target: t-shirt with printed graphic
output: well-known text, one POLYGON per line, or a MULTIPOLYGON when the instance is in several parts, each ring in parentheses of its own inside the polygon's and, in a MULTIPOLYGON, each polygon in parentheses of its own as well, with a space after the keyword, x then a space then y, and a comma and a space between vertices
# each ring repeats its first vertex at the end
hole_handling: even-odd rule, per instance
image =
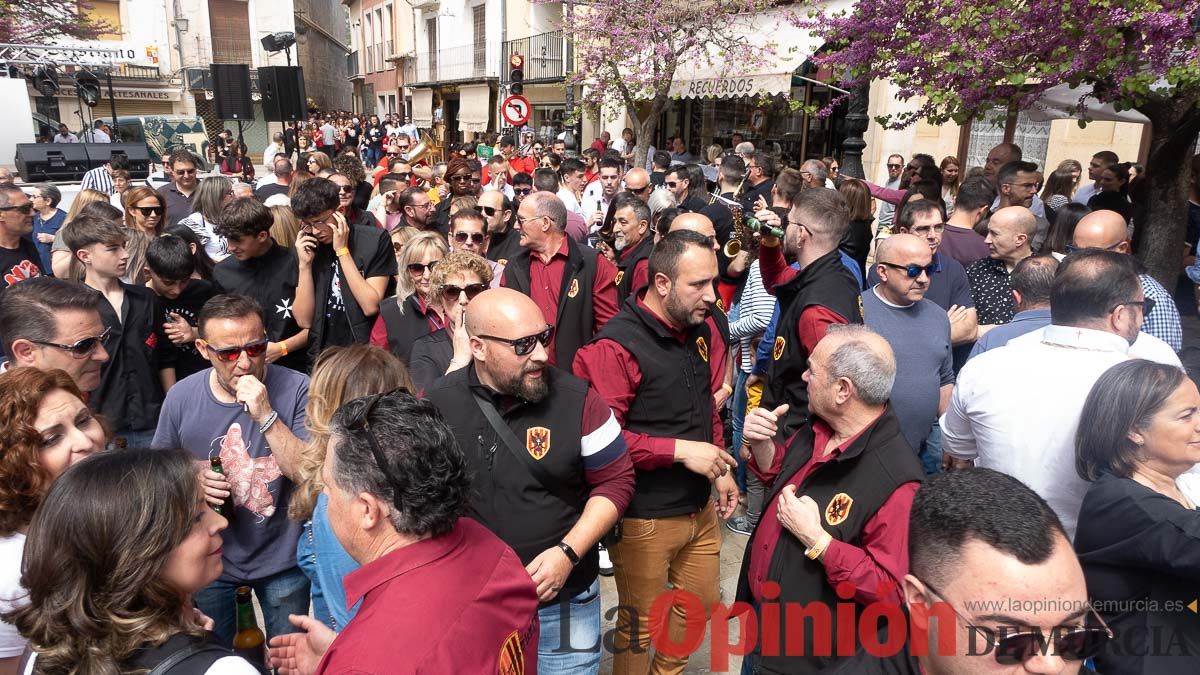
POLYGON ((0 247, 0 290, 21 281, 43 275, 39 253, 32 241, 22 237, 15 249, 0 247))
POLYGON ((355 344, 356 340, 351 328, 345 309, 344 292, 350 291, 342 285, 338 259, 336 257, 332 263, 331 289, 326 306, 326 318, 325 341, 326 346, 336 345, 345 346, 355 344))
MULTIPOLYGON (((224 472, 232 485, 236 512, 234 520, 222 534, 224 570, 220 579, 229 582, 240 583, 259 580, 296 567, 296 546, 301 529, 300 523, 289 518, 287 512, 294 486, 282 473, 259 426, 244 411, 241 404, 220 402, 212 393, 210 382, 211 369, 206 369, 180 381, 168 392, 152 444, 157 449, 184 448, 197 460, 207 464, 212 456, 220 455, 224 472)), ((263 380, 272 408, 280 415, 275 424, 285 424, 298 438, 307 439, 305 408, 310 380, 306 375, 275 365, 267 365, 263 380)))
MULTIPOLYGON (((159 296, 167 319, 173 313, 185 319, 194 329, 197 325, 197 317, 204 304, 216 294, 215 288, 211 282, 199 279, 191 279, 177 298, 171 299, 159 296)), ((208 368, 211 364, 198 353, 193 341, 182 345, 176 345, 177 355, 175 366, 177 381, 192 374, 208 368)))

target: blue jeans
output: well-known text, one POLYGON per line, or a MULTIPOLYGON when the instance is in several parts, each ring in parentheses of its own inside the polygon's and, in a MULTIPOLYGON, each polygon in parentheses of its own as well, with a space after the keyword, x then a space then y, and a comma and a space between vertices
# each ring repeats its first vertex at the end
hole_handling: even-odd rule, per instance
POLYGON ((130 430, 127 429, 119 431, 114 434, 115 437, 123 437, 126 441, 125 448, 136 449, 146 449, 150 448, 156 430, 152 429, 140 431, 130 430))
POLYGON ((730 412, 733 433, 731 453, 735 457, 737 464, 735 479, 738 488, 743 492, 747 492, 747 469, 746 462, 741 455, 741 450, 743 443, 743 430, 748 398, 746 390, 746 384, 749 374, 738 368, 735 380, 730 412))
POLYGON ((919 457, 926 475, 933 475, 942 472, 942 435, 939 424, 935 422, 926 440, 922 443, 922 447, 919 453, 919 457))
POLYGON ((366 157, 368 170, 375 168, 384 153, 382 146, 378 147, 368 146, 366 150, 366 157))
POLYGON ((193 595, 193 602, 203 613, 213 619, 215 632, 225 646, 231 646, 236 629, 236 615, 235 592, 238 586, 250 586, 258 600, 262 610, 265 625, 264 629, 268 638, 299 631, 288 622, 288 614, 307 615, 309 610, 309 581, 297 567, 260 580, 243 582, 237 582, 220 579, 193 595))
POLYGON ((572 598, 539 609, 540 635, 538 649, 538 673, 553 674, 595 674, 599 672, 601 648, 599 583, 597 579, 590 587, 572 598), (563 626, 564 619, 569 625, 563 626))
POLYGON ((328 497, 320 493, 310 520, 305 523, 297 545, 297 559, 299 567, 311 583, 314 616, 334 631, 342 631, 355 614, 361 602, 348 610, 346 606, 346 595, 343 583, 345 577, 360 567, 346 552, 331 529, 327 516, 328 497))

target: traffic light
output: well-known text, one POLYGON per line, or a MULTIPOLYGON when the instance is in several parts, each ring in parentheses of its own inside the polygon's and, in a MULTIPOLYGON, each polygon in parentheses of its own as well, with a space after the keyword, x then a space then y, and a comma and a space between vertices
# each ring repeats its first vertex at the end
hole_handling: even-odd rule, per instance
POLYGON ((34 87, 45 97, 52 97, 59 91, 58 76, 54 66, 50 65, 43 65, 36 68, 32 76, 32 82, 34 87))
POLYGON ((511 68, 509 80, 510 80, 510 93, 513 95, 521 95, 523 92, 524 70, 523 72, 524 60, 522 55, 513 53, 510 57, 510 64, 511 68))
POLYGON ((98 104, 101 94, 101 86, 99 80, 94 74, 87 70, 83 69, 75 72, 73 76, 78 95, 87 106, 94 107, 98 104))

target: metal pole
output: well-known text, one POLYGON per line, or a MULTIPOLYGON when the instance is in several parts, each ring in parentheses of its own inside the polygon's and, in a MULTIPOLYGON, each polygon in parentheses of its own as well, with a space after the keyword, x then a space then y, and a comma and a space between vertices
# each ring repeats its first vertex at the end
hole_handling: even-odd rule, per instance
POLYGON ((862 162, 862 155, 866 145, 864 137, 869 125, 869 118, 867 113, 869 101, 869 85, 864 82, 853 86, 849 93, 845 121, 846 137, 842 145, 841 173, 846 176, 865 180, 865 169, 862 162))
POLYGON ((112 77, 112 70, 111 67, 107 69, 107 80, 108 94, 110 101, 110 107, 112 115, 112 127, 113 135, 111 139, 112 142, 120 142, 119 130, 112 77))

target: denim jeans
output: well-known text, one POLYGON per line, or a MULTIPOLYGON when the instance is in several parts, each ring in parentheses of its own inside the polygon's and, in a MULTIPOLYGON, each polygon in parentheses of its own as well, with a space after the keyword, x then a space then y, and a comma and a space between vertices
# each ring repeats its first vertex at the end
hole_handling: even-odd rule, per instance
POLYGON ((940 425, 935 422, 929 434, 923 443, 919 453, 919 457, 926 475, 939 474, 942 470, 942 436, 940 425))
POLYGON ((236 615, 235 592, 238 586, 250 586, 258 600, 262 610, 265 625, 264 630, 268 638, 299 631, 288 622, 288 614, 306 615, 309 611, 309 581, 297 567, 260 580, 237 582, 220 579, 193 595, 193 602, 203 613, 213 619, 215 632, 225 646, 231 646, 236 629, 236 615))
POLYGON ((114 436, 126 439, 124 447, 132 449, 146 449, 150 448, 156 429, 151 429, 138 431, 126 429, 115 432, 114 436))
POLYGON ((572 598, 539 609, 540 636, 538 650, 538 673, 553 674, 596 675, 599 671, 601 649, 599 579, 589 587, 572 598), (563 626, 564 617, 569 625, 563 626))
POLYGON ((730 451, 735 457, 737 464, 735 479, 739 489, 743 492, 747 492, 747 475, 746 460, 742 459, 741 452, 743 441, 743 430, 745 416, 748 412, 747 405, 746 381, 750 375, 739 368, 736 375, 730 413, 733 432, 732 446, 730 451))
POLYGON ((334 631, 342 631, 357 612, 358 604, 349 610, 346 606, 346 595, 343 584, 345 576, 361 567, 346 552, 337 539, 329 524, 327 515, 328 499, 324 494, 319 494, 311 519, 305 523, 297 545, 297 559, 299 567, 311 583, 314 616, 334 631))

